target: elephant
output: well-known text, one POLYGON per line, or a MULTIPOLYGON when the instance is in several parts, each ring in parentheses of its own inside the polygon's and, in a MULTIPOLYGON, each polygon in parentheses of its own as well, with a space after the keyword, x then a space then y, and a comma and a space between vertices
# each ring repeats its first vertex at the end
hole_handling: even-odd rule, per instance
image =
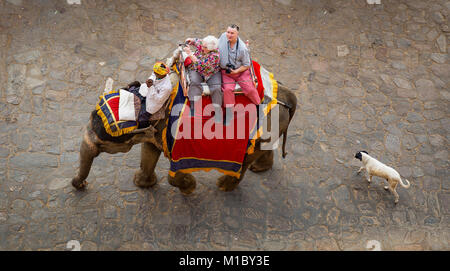
MULTIPOLYGON (((165 119, 158 121, 153 121, 154 129, 149 136, 149 130, 144 129, 140 132, 121 135, 117 137, 113 137, 106 132, 101 119, 94 110, 91 114, 89 122, 84 132, 83 138, 80 149, 80 164, 77 176, 72 179, 72 186, 79 190, 85 189, 87 185, 86 179, 90 171, 94 159, 102 152, 113 154, 119 152, 127 152, 136 144, 141 144, 141 154, 140 169, 134 174, 134 184, 141 188, 149 188, 157 183, 157 177, 154 171, 159 158, 163 151, 162 142, 163 130, 166 124, 166 120, 169 116, 168 107, 165 113, 165 119)), ((254 151, 252 154, 246 154, 242 166, 241 173, 239 178, 227 175, 223 175, 217 180, 216 184, 221 191, 231 191, 235 189, 242 180, 247 169, 249 169, 254 172, 261 172, 271 169, 273 164, 274 154, 273 150, 265 150, 261 148, 262 139, 256 139, 254 151)), ((285 149, 288 127, 296 109, 297 101, 295 94, 282 84, 278 83, 279 119, 279 136, 283 135, 283 159, 286 154, 285 149)), ((192 174, 177 172, 173 177, 169 175, 168 182, 173 186, 178 188, 182 194, 187 195, 193 192, 196 187, 196 180, 192 174)), ((174 72, 175 76, 172 73, 171 79, 175 84, 178 76, 174 72)), ((270 112, 267 117, 270 124, 271 119, 270 112)))

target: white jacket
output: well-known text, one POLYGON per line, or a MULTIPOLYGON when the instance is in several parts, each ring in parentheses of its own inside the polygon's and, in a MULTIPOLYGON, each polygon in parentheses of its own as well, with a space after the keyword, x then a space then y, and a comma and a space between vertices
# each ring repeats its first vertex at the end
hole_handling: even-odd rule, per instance
POLYGON ((149 89, 145 83, 141 84, 139 92, 142 96, 146 97, 146 111, 152 114, 156 113, 163 105, 170 96, 172 90, 172 86, 169 75, 167 75, 162 79, 157 79, 155 74, 153 72, 149 79, 153 80, 153 84, 149 89))

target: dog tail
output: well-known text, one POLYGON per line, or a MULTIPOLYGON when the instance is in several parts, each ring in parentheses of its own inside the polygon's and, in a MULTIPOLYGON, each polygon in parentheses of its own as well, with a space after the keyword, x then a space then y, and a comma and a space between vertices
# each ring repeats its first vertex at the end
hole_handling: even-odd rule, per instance
POLYGON ((410 183, 405 177, 405 181, 407 182, 407 184, 403 183, 402 179, 400 177, 400 182, 401 186, 405 188, 409 188, 410 187, 410 183))

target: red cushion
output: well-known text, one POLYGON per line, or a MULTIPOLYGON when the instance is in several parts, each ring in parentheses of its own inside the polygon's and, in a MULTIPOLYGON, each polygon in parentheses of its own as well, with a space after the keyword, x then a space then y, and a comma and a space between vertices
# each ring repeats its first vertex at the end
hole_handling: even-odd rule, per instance
POLYGON ((192 62, 191 58, 189 57, 185 59, 184 63, 185 67, 189 66, 192 62))

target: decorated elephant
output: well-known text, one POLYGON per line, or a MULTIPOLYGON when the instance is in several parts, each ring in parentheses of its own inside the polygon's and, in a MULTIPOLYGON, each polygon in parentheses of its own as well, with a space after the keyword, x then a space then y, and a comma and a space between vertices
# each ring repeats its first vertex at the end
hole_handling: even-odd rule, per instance
MULTIPOLYGON (((101 152, 105 152, 113 154, 119 152, 127 152, 136 144, 141 144, 141 158, 140 169, 134 174, 134 182, 136 186, 143 188, 147 188, 151 187, 157 183, 157 177, 154 170, 163 150, 163 131, 167 124, 167 118, 169 118, 169 107, 165 111, 165 118, 157 121, 153 121, 149 129, 139 129, 131 133, 118 136, 112 136, 106 132, 102 120, 95 109, 91 114, 89 122, 84 133, 80 149, 80 167, 77 176, 72 179, 72 185, 78 190, 84 189, 87 185, 86 179, 90 171, 94 158, 98 156, 101 152)), ((224 175, 218 179, 216 183, 220 190, 225 191, 230 191, 234 190, 243 178, 247 169, 249 169, 254 172, 259 172, 271 169, 273 164, 274 154, 272 149, 265 150, 261 147, 264 143, 264 139, 257 139, 254 143, 254 151, 250 154, 245 155, 239 177, 224 175)), ((278 121, 278 125, 279 129, 277 137, 283 135, 283 143, 282 148, 284 157, 286 153, 285 148, 288 127, 296 109, 297 101, 296 96, 282 84, 279 84, 277 93, 278 107, 278 119, 272 120, 274 115, 270 113, 267 116, 267 122, 278 121)), ((196 189, 196 181, 193 175, 189 173, 178 172, 171 176, 169 173, 168 182, 173 186, 178 187, 183 194, 190 194, 196 189)), ((172 74, 171 77, 173 84, 178 84, 178 74, 172 74)), ((173 63, 173 59, 167 61, 173 63)))

